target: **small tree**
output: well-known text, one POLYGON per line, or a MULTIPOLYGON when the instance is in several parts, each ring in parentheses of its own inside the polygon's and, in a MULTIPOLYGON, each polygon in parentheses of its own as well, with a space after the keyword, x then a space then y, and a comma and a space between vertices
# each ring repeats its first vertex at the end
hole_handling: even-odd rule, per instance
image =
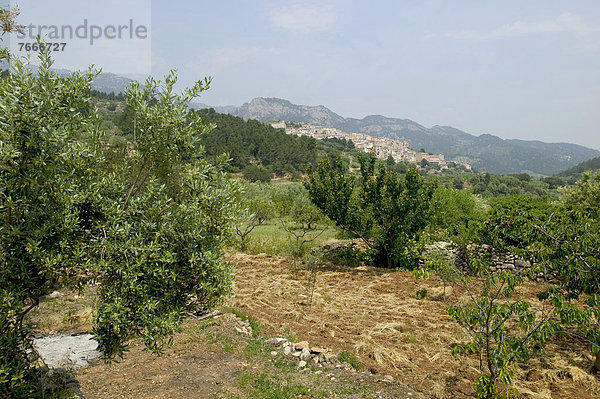
POLYGON ((293 269, 297 271, 297 261, 304 256, 307 248, 307 244, 316 240, 328 227, 323 224, 324 216, 321 211, 317 208, 304 197, 299 197, 295 202, 288 217, 282 217, 281 222, 283 229, 290 235, 291 241, 291 252, 293 263, 293 269))
POLYGON ((580 180, 578 180, 574 186, 566 186, 559 189, 561 194, 561 203, 569 207, 583 209, 596 209, 600 208, 600 171, 593 173, 588 171, 583 174, 580 180))
POLYGON ((100 261, 95 271, 101 284, 99 291, 101 302, 97 315, 94 333, 106 358, 122 356, 129 338, 142 337, 149 349, 159 354, 173 332, 177 331, 188 312, 213 306, 229 294, 233 273, 232 267, 222 260, 222 244, 232 236, 232 225, 240 211, 238 185, 227 179, 223 169, 223 156, 213 165, 205 161, 199 138, 212 127, 203 125, 198 114, 188 112, 189 102, 207 88, 211 80, 200 81, 179 95, 174 92, 177 75, 173 71, 162 83, 151 78, 147 79, 142 89, 136 81, 126 89, 126 101, 133 111, 133 153, 124 159, 120 172, 112 173, 104 179, 102 205, 106 220, 99 222, 98 229, 102 231, 96 241, 100 261))
POLYGON ((578 326, 590 343, 592 353, 595 357, 593 368, 600 371, 600 227, 598 210, 594 205, 600 191, 600 185, 596 184, 589 175, 583 177, 578 184, 563 192, 559 207, 554 207, 542 199, 524 199, 520 197, 510 197, 498 202, 504 202, 504 209, 498 208, 497 221, 492 237, 497 237, 495 242, 512 245, 516 252, 538 265, 539 270, 553 277, 554 283, 542 296, 554 305, 564 325, 578 326))
POLYGON ((539 246, 537 235, 532 233, 531 224, 544 218, 549 211, 547 201, 515 196, 495 201, 485 220, 478 221, 465 227, 456 244, 465 251, 468 243, 473 241, 487 245, 488 252, 484 256, 467 253, 467 268, 457 264, 455 259, 435 255, 418 274, 427 276, 433 272, 445 283, 454 284, 455 291, 467 294, 447 308, 449 315, 461 325, 470 337, 469 341, 455 346, 452 353, 476 354, 479 360, 479 375, 475 384, 477 397, 489 399, 512 396, 510 386, 519 361, 525 360, 542 349, 546 340, 553 334, 561 330, 555 316, 559 309, 555 304, 545 301, 536 309, 529 301, 514 298, 514 294, 526 277, 536 275, 545 269, 541 263, 519 273, 498 271, 492 268, 494 251, 507 251, 531 259, 531 254, 538 252, 539 246), (499 383, 504 384, 504 388, 498 387, 499 383))
POLYGON ((267 169, 262 166, 256 165, 250 165, 245 168, 242 172, 245 179, 251 182, 269 182, 271 179, 271 173, 267 169))
POLYGON ((341 161, 336 163, 339 165, 335 169, 327 159, 322 160, 315 171, 309 170, 309 175, 305 183, 314 204, 318 207, 341 228, 350 232, 363 240, 369 247, 377 250, 381 261, 388 267, 397 267, 414 268, 420 256, 419 235, 428 222, 430 203, 436 184, 424 180, 415 168, 410 168, 403 177, 380 166, 376 171, 376 157, 372 154, 367 158, 360 155, 361 178, 359 184, 355 184, 355 179, 341 161))
POLYGON ((271 218, 273 211, 273 206, 263 199, 248 199, 243 202, 244 209, 242 215, 238 219, 235 225, 235 231, 241 242, 241 249, 245 251, 247 243, 246 240, 248 236, 256 227, 261 225, 271 218))
POLYGON ((490 270, 489 259, 474 259, 468 274, 454 267, 457 285, 468 294, 468 299, 450 306, 447 310, 449 315, 461 325, 471 338, 469 342, 457 345, 452 350, 453 354, 468 353, 476 354, 479 359, 479 370, 480 374, 475 383, 477 397, 488 399, 502 398, 510 396, 510 389, 500 394, 497 385, 498 380, 506 386, 510 386, 519 361, 529 359, 532 353, 541 350, 545 342, 557 329, 557 325, 552 319, 555 311, 555 307, 533 309, 530 302, 512 298, 516 289, 523 281, 523 276, 505 272, 494 272, 490 270), (473 284, 471 275, 477 277, 481 283, 480 290, 473 284))
POLYGON ((596 210, 563 209, 552 214, 546 223, 540 223, 532 224, 532 233, 537 235, 540 245, 539 249, 534 253, 536 261, 544 265, 558 277, 557 285, 550 288, 545 296, 558 308, 561 320, 564 324, 578 326, 590 343, 591 351, 595 358, 593 369, 600 372, 600 224, 596 210))
MULTIPOLYGON (((24 317, 39 303, 39 299, 69 279, 85 280, 91 278, 100 282, 99 295, 100 301, 94 333, 107 360, 122 355, 128 338, 141 336, 152 351, 159 352, 189 310, 216 305, 229 292, 233 268, 222 260, 222 245, 231 235, 231 224, 240 210, 238 185, 226 179, 221 167, 223 158, 214 166, 205 160, 197 138, 210 129, 188 107, 192 98, 208 88, 209 80, 201 81, 181 94, 174 93, 175 73, 168 75, 163 85, 152 79, 147 80, 142 90, 136 82, 127 89, 127 101, 133 112, 131 148, 110 167, 102 162, 99 149, 99 121, 90 104, 90 86, 96 72, 74 73, 65 79, 51 69, 50 51, 46 48, 39 56, 41 64, 36 75, 18 59, 11 60, 12 70, 0 82, 0 397, 33 397, 44 394, 38 383, 31 361, 34 353, 24 317)), ((5 31, 12 26, 7 20, 11 15, 2 10, 2 26, 5 31)))

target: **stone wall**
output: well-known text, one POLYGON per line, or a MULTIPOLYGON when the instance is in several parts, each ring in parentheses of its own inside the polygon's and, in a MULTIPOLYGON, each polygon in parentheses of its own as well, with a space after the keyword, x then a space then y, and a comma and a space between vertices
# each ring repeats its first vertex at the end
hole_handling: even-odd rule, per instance
POLYGON ((454 247, 451 243, 440 242, 426 247, 423 255, 422 264, 428 259, 428 255, 436 251, 442 251, 449 260, 454 260, 457 267, 464 271, 469 271, 469 259, 480 258, 488 256, 491 261, 490 268, 492 272, 510 272, 515 274, 528 276, 531 280, 538 281, 544 281, 547 279, 554 280, 557 276, 546 276, 542 273, 536 273, 532 275, 532 264, 528 261, 512 253, 492 248, 488 245, 469 245, 466 249, 454 247))

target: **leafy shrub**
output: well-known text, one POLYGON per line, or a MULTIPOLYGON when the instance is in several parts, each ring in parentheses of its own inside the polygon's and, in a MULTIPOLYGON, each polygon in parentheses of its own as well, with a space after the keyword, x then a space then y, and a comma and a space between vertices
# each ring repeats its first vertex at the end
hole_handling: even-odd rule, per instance
POLYGON ((93 331, 107 360, 123 356, 129 338, 141 337, 151 351, 159 353, 187 314, 198 307, 212 307, 230 292, 233 270, 222 258, 222 244, 231 238, 231 226, 238 213, 239 186, 227 179, 222 167, 223 159, 217 165, 209 164, 199 150, 198 137, 210 129, 188 112, 189 101, 209 86, 209 80, 199 82, 179 96, 173 93, 177 75, 169 74, 163 84, 148 78, 142 90, 136 82, 127 89, 127 101, 135 120, 131 153, 119 158, 109 167, 102 161, 98 150, 99 124, 95 111, 89 107, 89 92, 94 73, 75 73, 65 79, 52 71, 49 52, 40 54, 41 65, 36 76, 18 60, 12 60, 13 72, 0 81, 0 259, 0 397, 33 397, 44 394, 31 361, 34 352, 24 316, 38 305, 40 299, 66 281, 92 278, 100 283, 98 294, 100 302, 93 331))
POLYGON ((245 167, 242 173, 245 179, 251 182, 269 182, 271 179, 271 173, 265 168, 261 166, 255 165, 245 167))

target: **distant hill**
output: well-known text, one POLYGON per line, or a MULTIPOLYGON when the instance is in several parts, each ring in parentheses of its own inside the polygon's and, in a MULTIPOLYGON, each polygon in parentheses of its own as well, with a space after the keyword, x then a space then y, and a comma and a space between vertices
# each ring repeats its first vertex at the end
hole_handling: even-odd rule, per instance
POLYGON ((103 92, 108 93, 114 92, 116 94, 124 92, 126 88, 133 80, 128 78, 113 74, 114 73, 101 73, 93 80, 92 84, 92 88, 99 91, 103 92))
POLYGON ((597 157, 581 163, 575 166, 561 172, 556 175, 562 177, 574 177, 572 176, 579 177, 583 173, 587 171, 596 171, 600 170, 600 157, 597 157))
MULTIPOLYGON (((117 94, 124 92, 126 88, 133 80, 125 77, 108 72, 102 72, 93 80, 92 85, 93 89, 107 94, 113 92, 117 94)), ((66 76, 73 72, 71 70, 63 69, 52 69, 57 73, 62 76, 66 76)), ((36 66, 32 66, 35 71, 36 66)))
MULTIPOLYGON (((287 100, 275 98, 257 98, 239 107, 230 106, 215 109, 219 112, 225 112, 247 119, 256 119, 260 121, 283 120, 309 123, 324 126, 334 127, 347 132, 356 132, 408 141, 411 147, 417 149, 423 148, 430 153, 443 153, 449 159, 466 159, 474 168, 496 174, 523 173, 547 176, 553 175, 589 159, 600 156, 600 151, 573 144, 504 139, 488 134, 474 136, 458 129, 447 126, 435 126, 427 128, 411 120, 387 117, 379 115, 373 115, 360 119, 342 117, 322 105, 314 106, 296 105, 287 100)), ((209 107, 202 104, 199 108, 209 107)))

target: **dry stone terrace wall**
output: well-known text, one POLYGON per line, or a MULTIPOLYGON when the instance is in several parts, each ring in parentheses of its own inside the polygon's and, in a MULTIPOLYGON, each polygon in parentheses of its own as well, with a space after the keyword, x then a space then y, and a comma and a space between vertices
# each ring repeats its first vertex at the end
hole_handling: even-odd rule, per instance
POLYGON ((498 250, 487 245, 470 245, 466 248, 458 248, 447 242, 440 242, 426 247, 421 262, 423 265, 427 260, 429 255, 436 251, 442 251, 448 260, 454 260, 456 266, 463 271, 468 271, 470 260, 476 258, 489 257, 491 263, 490 268, 493 273, 498 272, 510 272, 515 274, 528 276, 531 280, 536 281, 556 280, 558 276, 552 275, 546 275, 543 273, 538 273, 532 274, 532 264, 528 261, 510 252, 498 250))
MULTIPOLYGON (((427 260, 436 252, 440 252, 450 261, 454 261, 456 265, 461 271, 469 271, 469 261, 474 258, 489 257, 491 261, 491 272, 504 272, 506 271, 521 275, 527 275, 531 274, 532 264, 517 255, 504 251, 492 248, 488 245, 470 245, 465 249, 459 248, 448 242, 436 242, 438 243, 426 246, 419 264, 424 265, 427 260)), ((343 241, 327 242, 321 245, 319 249, 330 259, 335 258, 340 258, 340 254, 344 252, 349 253, 365 249, 364 243, 356 240, 345 240, 343 241)), ((554 281, 558 279, 556 275, 546 275, 537 272, 534 276, 529 276, 531 280, 543 282, 547 280, 554 281)))

